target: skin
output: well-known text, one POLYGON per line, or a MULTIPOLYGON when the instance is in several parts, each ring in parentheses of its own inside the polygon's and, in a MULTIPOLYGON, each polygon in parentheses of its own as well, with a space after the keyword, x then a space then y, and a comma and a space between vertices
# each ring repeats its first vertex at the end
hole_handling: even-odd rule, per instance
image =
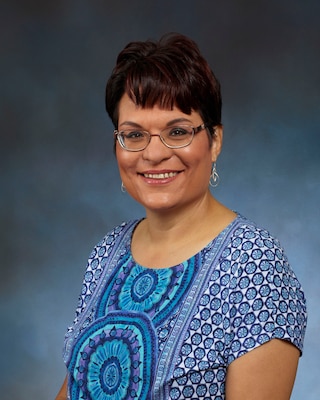
MULTIPOLYGON (((220 150, 220 144, 216 142, 212 149, 209 148, 205 129, 195 136, 191 145, 180 149, 171 149, 162 144, 159 137, 152 137, 150 143, 146 149, 140 152, 129 152, 123 149, 117 143, 116 152, 121 177, 127 191, 134 199, 145 207, 147 213, 147 217, 159 214, 164 216, 169 214, 170 210, 175 212, 181 209, 187 209, 188 202, 192 207, 194 201, 209 195, 208 190, 208 182, 210 174, 212 159, 216 159, 220 150), (142 173, 171 172, 178 174, 170 179, 154 179, 142 177, 142 173)), ((172 110, 163 110, 156 106, 151 109, 143 109, 135 105, 125 94, 119 103, 119 130, 127 128, 139 128, 148 131, 152 134, 156 134, 167 126, 178 124, 185 124, 197 126, 203 122, 198 113, 194 112, 190 115, 185 114, 176 108, 172 110)))
MULTIPOLYGON (((196 134, 193 141, 189 146, 179 149, 169 149, 161 142, 159 137, 153 135, 147 148, 139 152, 128 152, 116 143, 116 153, 120 175, 128 193, 146 209, 146 218, 137 226, 132 239, 131 249, 133 256, 139 264, 155 268, 163 268, 180 263, 198 252, 225 228, 235 218, 235 214, 216 200, 212 195, 208 188, 212 162, 216 161, 220 153, 222 145, 222 127, 216 127, 216 133, 211 147, 205 130, 196 134), (170 177, 158 175, 170 172, 170 177)), ((226 393, 226 400, 288 400, 292 391, 299 358, 299 350, 288 342, 274 339, 242 356, 231 363, 227 370, 226 393)), ((157 107, 143 109, 135 105, 126 94, 119 103, 119 130, 126 128, 137 127, 156 135, 165 127, 176 121, 196 127, 204 122, 195 110, 189 116, 178 109, 164 110, 157 107)), ((55 400, 67 400, 67 377, 55 400)))
POLYGON ((67 376, 66 376, 62 385, 55 399, 56 400, 67 400, 67 388, 68 380, 67 376))
MULTIPOLYGON (((234 213, 219 203, 211 194, 208 186, 211 170, 212 162, 217 160, 222 146, 222 127, 216 127, 215 140, 210 148, 209 139, 206 130, 197 133, 189 146, 178 149, 171 149, 166 147, 157 136, 153 136, 147 148, 140 152, 131 152, 124 150, 117 142, 116 153, 120 175, 128 193, 146 209, 146 218, 139 224, 134 233, 132 241, 132 253, 137 262, 142 265, 157 268, 167 267, 183 261, 198 252, 225 228, 235 217, 234 213), (175 174, 172 178, 158 179, 149 176, 163 173, 175 174)), ((148 131, 153 135, 157 135, 164 127, 179 123, 194 126, 198 126, 203 123, 199 113, 194 111, 189 115, 185 114, 177 108, 170 110, 164 110, 157 107, 143 109, 135 105, 128 96, 124 95, 119 104, 119 130, 126 128, 138 128, 148 131)))
POLYGON ((292 390, 296 374, 298 363, 300 353, 298 349, 288 342, 276 339, 274 339, 269 342, 249 352, 231 363, 227 371, 226 392, 226 400, 289 400, 292 390))

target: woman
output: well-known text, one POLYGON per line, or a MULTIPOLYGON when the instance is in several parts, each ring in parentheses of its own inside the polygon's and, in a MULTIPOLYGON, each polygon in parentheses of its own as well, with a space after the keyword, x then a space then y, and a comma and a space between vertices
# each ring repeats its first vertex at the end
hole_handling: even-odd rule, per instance
POLYGON ((182 35, 168 34, 158 42, 137 42, 128 44, 120 54, 106 89, 106 108, 114 124, 115 151, 123 187, 146 211, 145 218, 121 224, 108 234, 94 249, 89 259, 75 321, 66 334, 64 357, 69 373, 56 399, 226 399, 230 400, 271 399, 276 400, 289 399, 302 349, 306 323, 306 307, 303 291, 278 242, 266 231, 218 202, 211 194, 208 186, 217 184, 216 162, 222 148, 221 101, 219 84, 194 42, 182 35))

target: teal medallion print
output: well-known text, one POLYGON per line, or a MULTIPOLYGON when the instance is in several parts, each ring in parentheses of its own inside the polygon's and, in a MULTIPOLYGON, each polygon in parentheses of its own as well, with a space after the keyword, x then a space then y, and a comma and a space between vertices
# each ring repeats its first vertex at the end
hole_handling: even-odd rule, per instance
POLYGON ((69 369, 74 379, 72 390, 73 394, 78 391, 78 398, 101 400, 116 400, 147 399, 151 389, 156 361, 157 348, 154 331, 149 320, 145 315, 127 312, 112 312, 106 317, 99 320, 83 333, 74 349, 69 369))
POLYGON ((143 267, 135 263, 131 256, 124 261, 108 284, 107 290, 102 294, 96 310, 96 316, 101 317, 110 311, 119 310, 129 310, 148 314, 153 321, 154 325, 157 326, 176 310, 181 303, 182 299, 186 294, 199 262, 197 256, 172 268, 154 269, 143 267))

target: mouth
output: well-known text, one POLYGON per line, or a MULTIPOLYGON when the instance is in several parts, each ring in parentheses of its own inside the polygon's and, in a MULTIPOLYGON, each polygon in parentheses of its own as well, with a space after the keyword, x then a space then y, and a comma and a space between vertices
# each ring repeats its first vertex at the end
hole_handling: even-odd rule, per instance
POLYGON ((145 173, 141 174, 146 178, 153 179, 166 179, 176 177, 174 176, 178 175, 178 172, 167 172, 163 173, 145 173))

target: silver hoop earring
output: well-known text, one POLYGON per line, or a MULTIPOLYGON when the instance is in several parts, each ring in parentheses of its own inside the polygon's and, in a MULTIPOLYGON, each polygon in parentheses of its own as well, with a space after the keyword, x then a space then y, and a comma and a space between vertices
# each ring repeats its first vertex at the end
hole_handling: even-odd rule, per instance
POLYGON ((121 184, 121 191, 122 193, 126 193, 126 189, 122 181, 121 184))
POLYGON ((216 168, 216 162, 214 162, 212 166, 212 168, 209 183, 211 187, 217 187, 219 183, 220 179, 219 175, 218 174, 216 168))

